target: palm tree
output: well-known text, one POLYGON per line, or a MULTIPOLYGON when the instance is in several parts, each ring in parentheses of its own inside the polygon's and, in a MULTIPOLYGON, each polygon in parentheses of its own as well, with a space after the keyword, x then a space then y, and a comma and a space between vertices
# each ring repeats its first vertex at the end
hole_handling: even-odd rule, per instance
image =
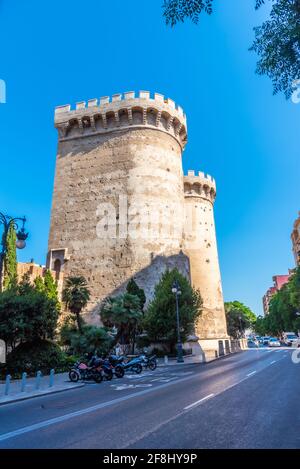
POLYGON ((101 318, 104 324, 109 327, 115 326, 118 330, 114 343, 118 343, 121 339, 121 343, 129 343, 132 339, 134 342, 134 333, 137 323, 142 319, 141 303, 139 297, 126 292, 126 293, 113 298, 109 298, 101 310, 101 318))
POLYGON ((69 311, 75 316, 79 332, 82 334, 83 332, 82 325, 83 321, 80 315, 82 311, 87 304, 90 298, 90 292, 87 286, 87 283, 84 277, 80 276, 81 277, 71 277, 67 278, 63 291, 62 295, 62 299, 69 311))

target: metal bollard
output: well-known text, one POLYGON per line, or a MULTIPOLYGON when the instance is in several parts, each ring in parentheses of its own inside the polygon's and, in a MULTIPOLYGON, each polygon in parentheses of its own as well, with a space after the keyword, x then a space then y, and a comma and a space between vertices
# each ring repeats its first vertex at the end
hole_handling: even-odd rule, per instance
POLYGON ((27 374, 28 373, 24 372, 22 374, 21 388, 21 392, 24 392, 25 391, 26 383, 27 374))
POLYGON ((52 387, 54 384, 54 378, 55 370, 53 369, 52 368, 50 372, 49 387, 52 387))
POLYGON ((7 375, 6 377, 5 386, 5 393, 3 393, 7 396, 9 394, 9 390, 10 386, 11 375, 7 375))
POLYGON ((164 362, 167 366, 168 362, 168 357, 166 354, 164 357, 164 362))
POLYGON ((35 385, 36 390, 38 390, 40 385, 41 375, 42 375, 41 371, 38 371, 36 377, 36 387, 35 385))

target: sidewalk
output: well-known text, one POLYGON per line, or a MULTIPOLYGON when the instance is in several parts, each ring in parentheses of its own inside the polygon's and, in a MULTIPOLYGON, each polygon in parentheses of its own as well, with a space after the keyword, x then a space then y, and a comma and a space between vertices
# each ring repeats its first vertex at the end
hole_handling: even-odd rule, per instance
POLYGON ((52 388, 49 386, 50 380, 49 376, 42 376, 40 380, 39 389, 36 389, 36 378, 27 378, 26 383, 25 390, 21 393, 21 380, 11 380, 8 395, 5 395, 5 382, 0 381, 0 405, 11 403, 31 398, 60 392, 78 388, 83 387, 84 383, 81 382, 77 383, 73 383, 69 381, 68 373, 61 373, 54 376, 54 380, 52 388))
POLYGON ((158 358, 157 362, 158 366, 166 366, 179 365, 190 364, 194 364, 205 363, 200 355, 198 356, 185 356, 184 358, 184 362, 182 363, 178 363, 176 357, 168 358, 168 360, 169 361, 165 362, 164 358, 158 358))

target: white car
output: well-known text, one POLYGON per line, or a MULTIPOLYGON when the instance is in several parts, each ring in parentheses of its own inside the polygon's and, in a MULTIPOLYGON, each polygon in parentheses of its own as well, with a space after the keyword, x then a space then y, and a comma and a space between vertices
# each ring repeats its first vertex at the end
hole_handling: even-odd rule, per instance
POLYGON ((300 338, 292 332, 287 332, 283 334, 283 338, 284 344, 288 346, 291 346, 300 338))
POLYGON ((281 344, 278 338, 270 338, 268 342, 268 346, 271 347, 280 347, 281 345, 281 344))
POLYGON ((291 346, 293 347, 300 348, 300 338, 296 338, 298 339, 293 341, 291 346))

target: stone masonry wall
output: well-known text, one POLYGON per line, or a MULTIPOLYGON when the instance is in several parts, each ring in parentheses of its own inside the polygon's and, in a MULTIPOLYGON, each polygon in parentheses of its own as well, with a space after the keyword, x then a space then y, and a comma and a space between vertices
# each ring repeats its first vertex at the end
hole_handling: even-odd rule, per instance
POLYGON ((109 124, 111 131, 105 131, 90 135, 82 134, 76 125, 68 131, 67 138, 60 138, 58 149, 49 241, 49 251, 54 253, 51 257, 53 266, 56 251, 67 250, 68 256, 63 262, 64 276, 82 275, 87 279, 91 292, 91 301, 87 309, 90 322, 98 323, 99 318, 98 313, 100 302, 108 296, 116 294, 124 290, 129 279, 134 275, 138 283, 144 289, 149 301, 153 293, 154 287, 164 270, 176 266, 188 277, 189 273, 189 260, 182 252, 183 195, 182 186, 182 144, 173 134, 156 127, 158 114, 150 111, 143 128, 143 109, 136 109, 133 113, 133 127, 128 130, 128 114, 124 120, 124 128, 120 125, 115 129, 115 120, 109 124), (128 219, 124 219, 124 206, 128 206, 128 219))

